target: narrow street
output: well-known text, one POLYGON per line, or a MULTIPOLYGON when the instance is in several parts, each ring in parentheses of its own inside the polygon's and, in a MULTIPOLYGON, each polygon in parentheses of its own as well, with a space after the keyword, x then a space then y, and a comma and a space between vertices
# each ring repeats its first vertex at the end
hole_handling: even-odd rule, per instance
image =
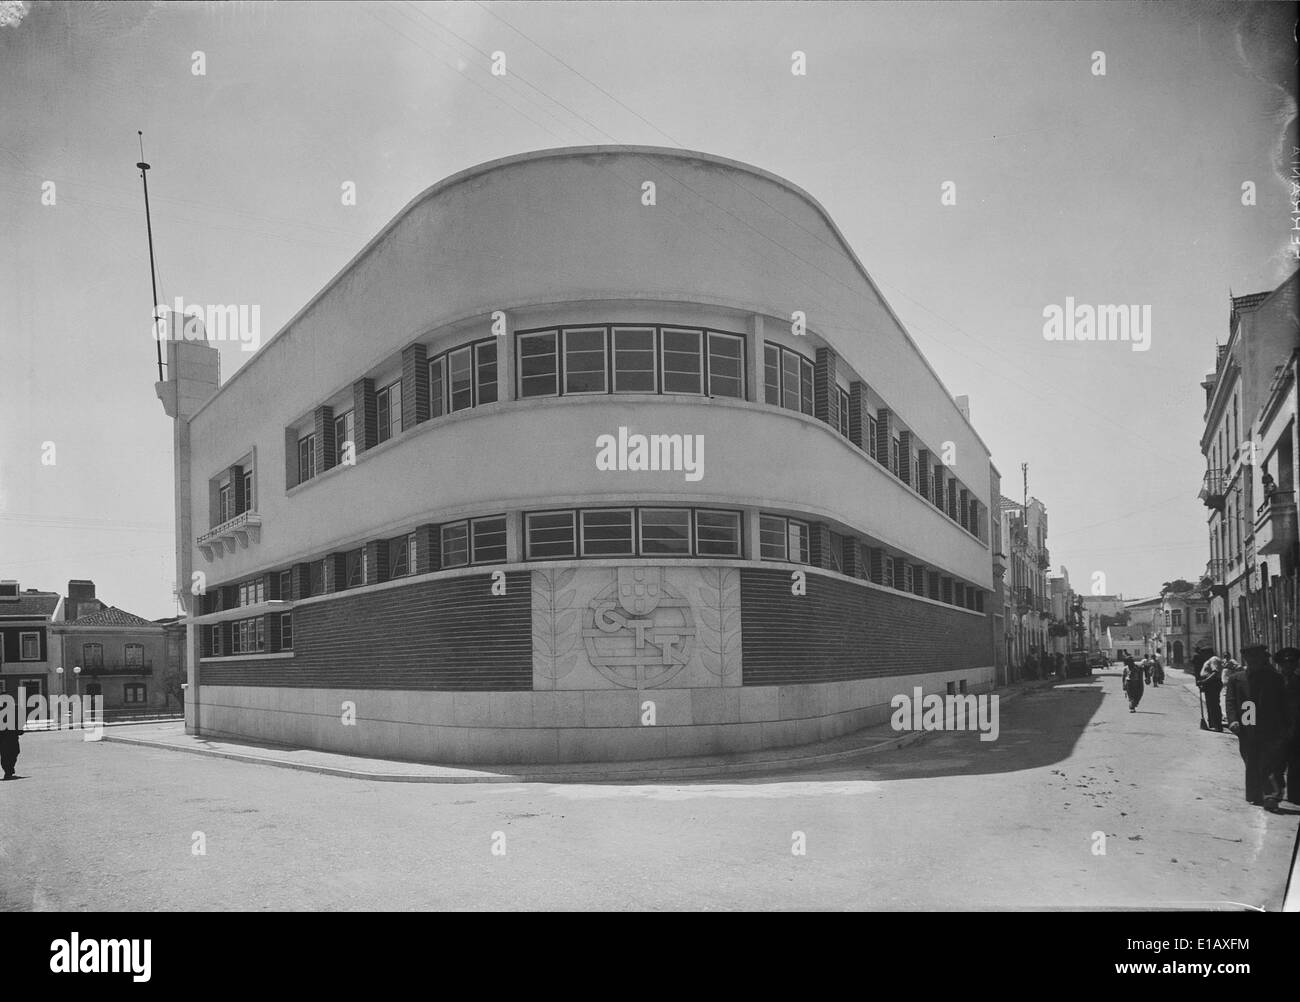
POLYGON ((1031 691, 1002 707, 1000 739, 982 744, 975 733, 943 734, 860 762, 754 780, 656 785, 436 785, 358 781, 119 744, 83 742, 75 733, 32 734, 24 738, 19 781, 0 785, 0 907, 7 909, 645 909, 1280 908, 1300 812, 1272 816, 1244 802, 1235 738, 1198 730, 1197 697, 1181 672, 1169 672, 1169 685, 1147 691, 1137 714, 1128 714, 1115 669, 1094 677, 1031 691), (806 841, 806 856, 791 853, 799 831, 806 841), (207 854, 190 852, 199 831, 207 854), (1093 852, 1104 833, 1105 855, 1093 852))

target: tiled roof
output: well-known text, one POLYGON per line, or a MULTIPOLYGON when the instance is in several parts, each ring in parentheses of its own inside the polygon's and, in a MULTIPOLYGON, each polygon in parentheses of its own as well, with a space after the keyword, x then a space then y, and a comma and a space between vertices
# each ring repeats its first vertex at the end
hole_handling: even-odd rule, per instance
POLYGON ((102 611, 78 618, 70 625, 81 626, 147 627, 151 628, 158 625, 148 620, 111 606, 102 611))
POLYGON ((32 592, 20 593, 16 601, 9 599, 0 599, 0 617, 16 616, 37 617, 45 617, 53 613, 59 602, 60 596, 56 593, 32 592))
POLYGON ((1022 504, 1004 496, 999 496, 998 501, 998 509, 1000 513, 1010 511, 1020 511, 1022 508, 1022 504))

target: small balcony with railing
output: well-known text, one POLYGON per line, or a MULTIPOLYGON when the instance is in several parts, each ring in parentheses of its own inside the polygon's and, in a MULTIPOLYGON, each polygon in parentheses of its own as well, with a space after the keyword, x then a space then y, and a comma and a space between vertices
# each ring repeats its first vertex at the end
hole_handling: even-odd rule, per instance
POLYGON ((196 541, 196 545, 206 560, 220 559, 228 554, 234 555, 237 548, 247 548, 251 542, 256 543, 260 542, 261 517, 258 512, 249 510, 241 513, 200 535, 196 541))
POLYGON ((1203 502, 1205 506, 1219 511, 1223 511, 1226 501, 1226 477, 1222 471, 1210 470, 1205 473, 1201 489, 1198 496, 1203 502))
POLYGON ((1296 495, 1293 490, 1276 489, 1268 493, 1256 513, 1254 527, 1254 541, 1256 550, 1261 554, 1277 554, 1285 552, 1297 542, 1297 516, 1296 495))
POLYGON ((146 659, 139 661, 101 661, 97 660, 82 664, 80 674, 82 678, 95 678, 117 676, 153 676, 153 665, 152 660, 146 659))

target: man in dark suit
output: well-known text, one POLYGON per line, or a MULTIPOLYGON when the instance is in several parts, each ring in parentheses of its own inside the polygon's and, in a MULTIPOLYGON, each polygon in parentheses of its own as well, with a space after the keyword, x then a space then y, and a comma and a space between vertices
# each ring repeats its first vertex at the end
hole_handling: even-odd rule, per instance
POLYGON ((1280 778, 1288 729, 1285 687, 1281 676, 1270 667, 1267 649, 1263 645, 1251 644, 1242 649, 1247 671, 1232 675, 1224 686, 1229 730, 1238 736, 1240 753, 1245 765, 1246 800, 1275 812, 1282 795, 1280 778))

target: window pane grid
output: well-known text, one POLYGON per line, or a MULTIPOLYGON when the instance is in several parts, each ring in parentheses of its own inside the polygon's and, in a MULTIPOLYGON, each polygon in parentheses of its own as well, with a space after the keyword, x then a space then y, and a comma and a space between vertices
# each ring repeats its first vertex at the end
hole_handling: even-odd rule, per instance
POLYGON ((614 392, 637 392, 652 393, 656 391, 655 364, 655 332, 653 328, 616 328, 613 332, 614 358, 614 392))
POLYGON ((639 513, 640 533, 640 552, 646 556, 665 555, 689 555, 691 551, 691 513, 689 509, 641 509, 639 513))
POLYGON ((709 395, 714 396, 722 396, 744 399, 743 350, 744 338, 710 332, 708 336, 708 351, 709 395))
POLYGON ((661 336, 663 387, 665 393, 676 393, 699 394, 703 392, 703 372, 701 350, 701 332, 694 330, 681 330, 665 328, 661 336))
POLYGON ((582 531, 581 535, 583 556, 627 556, 634 555, 632 509, 615 509, 596 511, 582 511, 581 516, 582 531))
POLYGON ((464 566, 469 563, 468 523, 461 522, 442 526, 441 531, 441 567, 446 568, 464 566))
POLYGON ((556 331, 519 335, 520 396, 525 398, 537 396, 556 395, 558 390, 557 339, 556 331))
POLYGON ((473 564, 505 562, 507 553, 506 534, 506 521, 504 516, 474 520, 472 524, 472 560, 473 564))
POLYGON ((575 535, 575 518, 572 512, 562 513, 532 514, 526 515, 526 527, 528 555, 530 559, 572 557, 576 554, 575 535))

